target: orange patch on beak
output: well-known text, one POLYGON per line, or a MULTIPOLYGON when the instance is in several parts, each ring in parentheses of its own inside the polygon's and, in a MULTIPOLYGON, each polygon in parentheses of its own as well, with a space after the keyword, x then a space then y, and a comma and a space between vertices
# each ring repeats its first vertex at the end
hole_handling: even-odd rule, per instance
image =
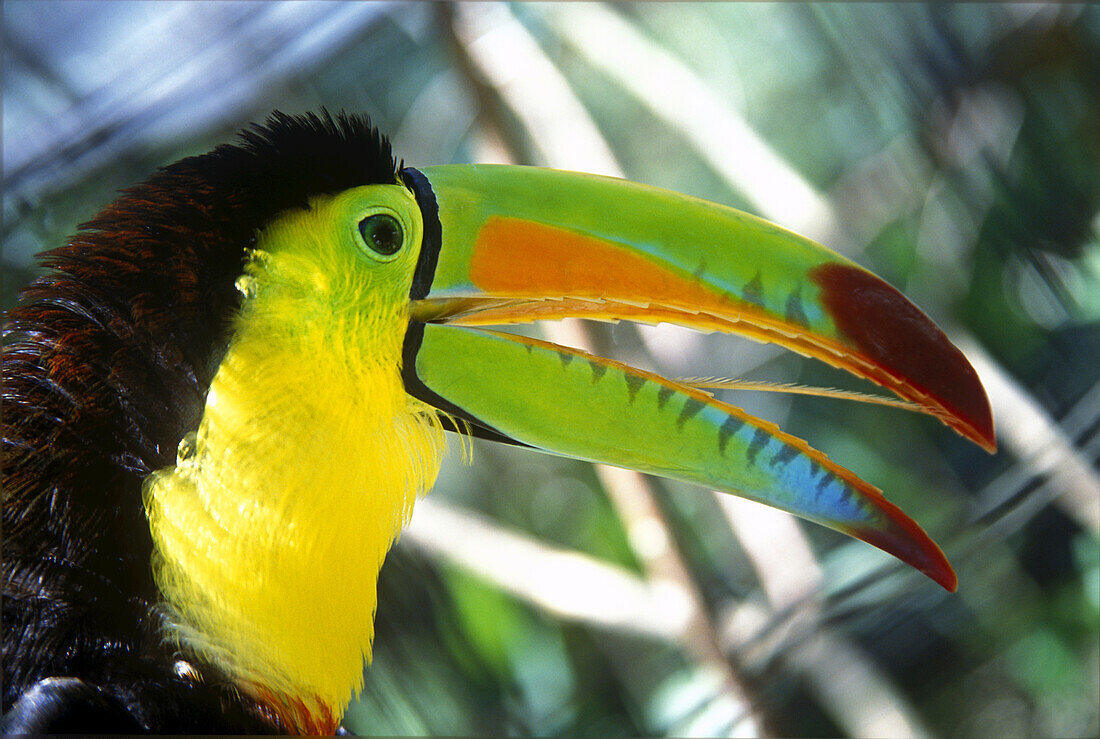
POLYGON ((743 307, 713 293, 689 278, 682 277, 644 257, 602 240, 564 229, 514 218, 493 217, 480 229, 469 272, 473 284, 490 295, 513 298, 580 298, 590 300, 608 300, 679 307, 692 311, 712 310, 719 314, 742 311, 743 307))

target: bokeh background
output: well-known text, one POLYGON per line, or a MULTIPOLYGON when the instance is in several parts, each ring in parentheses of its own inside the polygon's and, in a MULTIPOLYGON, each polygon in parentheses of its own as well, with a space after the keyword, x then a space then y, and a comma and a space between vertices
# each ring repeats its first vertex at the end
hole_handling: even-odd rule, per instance
MULTIPOLYGON (((940 323, 971 358, 990 391, 1002 447, 991 457, 930 419, 887 408, 773 393, 723 392, 724 398, 784 426, 886 491, 940 542, 960 573, 960 591, 952 596, 864 544, 728 496, 476 441, 466 466, 457 439, 435 490, 423 503, 383 571, 374 661, 345 723, 353 732, 381 734, 915 736, 1097 736, 1100 677, 1100 8, 1085 5, 673 4, 495 4, 56 2, 3 3, 3 305, 35 274, 34 253, 56 245, 125 186, 178 157, 203 152, 274 109, 297 112, 324 107, 369 113, 409 165, 478 161, 516 162, 621 175, 749 210, 824 242, 890 280, 940 323)), ((840 374, 773 347, 679 330, 567 322, 546 327, 548 336, 674 376, 708 375, 858 388, 840 374)))

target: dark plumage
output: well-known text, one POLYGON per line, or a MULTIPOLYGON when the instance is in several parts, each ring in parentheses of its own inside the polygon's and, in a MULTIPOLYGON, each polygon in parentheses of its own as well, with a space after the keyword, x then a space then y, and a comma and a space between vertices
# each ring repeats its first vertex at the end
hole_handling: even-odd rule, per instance
POLYGON ((178 440, 199 424, 208 387, 226 347, 228 323, 240 300, 234 285, 255 232, 281 211, 304 206, 311 195, 338 192, 356 185, 397 182, 398 170, 387 141, 364 118, 324 113, 297 116, 274 113, 266 124, 241 132, 240 142, 174 163, 123 193, 63 246, 43 255, 50 272, 22 291, 20 305, 7 315, 3 364, 3 639, 5 728, 44 731, 75 727, 64 706, 86 720, 101 715, 104 729, 147 728, 152 730, 237 732, 279 729, 267 712, 204 667, 202 684, 177 676, 175 651, 161 639, 150 560, 152 544, 141 500, 142 480, 153 470, 174 464, 178 440), (51 677, 78 678, 74 680, 36 684, 51 677), (42 723, 15 723, 38 715, 42 723))

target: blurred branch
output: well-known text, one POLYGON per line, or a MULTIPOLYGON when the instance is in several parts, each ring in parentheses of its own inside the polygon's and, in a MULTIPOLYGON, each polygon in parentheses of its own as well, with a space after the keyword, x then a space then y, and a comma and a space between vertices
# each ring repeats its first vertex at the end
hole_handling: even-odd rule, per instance
POLYGON ((564 78, 526 30, 503 5, 475 6, 460 4, 453 7, 453 29, 461 46, 459 67, 476 77, 480 90, 490 90, 522 123, 544 164, 567 170, 575 170, 622 177, 622 172, 611 150, 581 103, 576 99, 564 78))
POLYGON ((762 637, 780 621, 784 625, 771 639, 773 645, 786 644, 781 659, 805 676, 814 693, 849 735, 869 737, 916 737, 930 735, 905 697, 893 687, 893 682, 859 647, 823 623, 818 596, 823 574, 795 517, 757 503, 727 495, 718 495, 722 509, 759 576, 768 605, 752 602, 730 608, 721 621, 724 646, 747 660, 751 646, 758 645, 762 637), (792 633, 801 633, 801 638, 787 640, 792 633))
MULTIPOLYGON (((1100 477, 1055 420, 987 354, 973 338, 966 336, 957 341, 977 369, 989 394, 998 425, 1001 443, 1026 464, 1029 474, 1036 476, 1050 475, 1049 483, 1054 489, 1044 502, 1051 499, 1084 528, 1095 533, 1100 531, 1100 477)), ((1085 402, 1084 408, 1097 408, 1096 403, 1085 402)), ((1085 398, 1095 394, 1096 386, 1085 398)), ((1095 422, 1095 417, 1085 422, 1095 422)))
MULTIPOLYGON (((93 26, 109 36, 130 24, 144 24, 143 32, 124 36, 128 64, 113 60, 122 47, 96 40, 102 68, 75 80, 53 68, 48 84, 63 91, 68 102, 65 108, 49 111, 47 127, 23 127, 4 136, 5 197, 15 193, 30 199, 73 179, 77 172, 86 176, 105 163, 125 156, 149 140, 196 137, 196 132, 239 121, 243 112, 271 93, 269 87, 286 79, 291 69, 298 74, 328 58, 377 20, 381 14, 381 5, 353 3, 289 4, 162 3, 154 15, 140 4, 119 4, 113 14, 97 16, 115 20, 118 26, 93 26), (106 69, 118 76, 99 79, 106 69)), ((67 50, 88 39, 58 36, 39 38, 35 41, 67 50)), ((54 48, 49 55, 54 60, 66 57, 54 48)), ((22 56, 35 54, 22 43, 22 56)), ((43 65, 39 64, 32 71, 41 75, 43 65)), ((63 67, 71 75, 76 66, 63 67)))
POLYGON ((403 534, 404 541, 488 580, 503 590, 564 620, 582 622, 601 629, 614 629, 675 643, 685 640, 690 624, 689 596, 673 582, 649 583, 629 571, 582 554, 547 545, 530 536, 510 531, 475 514, 461 510, 440 500, 429 497, 418 501, 410 524, 403 534))
POLYGON ((685 63, 648 39, 618 13, 599 3, 546 5, 553 30, 588 61, 614 79, 657 116, 687 138, 701 158, 759 209, 761 215, 788 228, 834 244, 842 240, 842 230, 828 201, 754 130, 744 117, 717 95, 685 63))

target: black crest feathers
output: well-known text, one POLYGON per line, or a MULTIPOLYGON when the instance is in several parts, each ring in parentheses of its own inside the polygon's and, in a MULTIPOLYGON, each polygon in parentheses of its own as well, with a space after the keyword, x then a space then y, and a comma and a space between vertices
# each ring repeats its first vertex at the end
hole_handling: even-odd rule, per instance
MULTIPOLYGON (((81 228, 67 243, 43 256, 50 271, 20 293, 20 305, 6 315, 3 363, 3 611, 4 711, 30 686, 48 676, 68 676, 101 686, 128 684, 160 690, 175 681, 172 653, 160 640, 154 608, 157 598, 150 567, 152 545, 141 501, 141 482, 151 471, 174 463, 179 440, 199 424, 207 389, 226 346, 229 318, 240 302, 234 285, 255 232, 283 210, 307 206, 310 196, 335 193, 357 185, 398 183, 397 167, 388 142, 364 117, 322 112, 293 116, 279 113, 241 133, 238 142, 171 164, 125 192, 81 228)), ((116 697, 129 706, 144 704, 133 691, 116 697)), ((156 725, 155 717, 142 716, 142 725, 156 725)))
POLYGON ((241 220, 256 229, 276 214, 295 207, 305 207, 309 197, 319 194, 332 194, 358 185, 396 183, 398 166, 392 155, 389 142, 371 126, 368 118, 341 113, 335 116, 323 109, 320 114, 308 113, 297 117, 275 111, 264 125, 255 124, 240 133, 240 144, 220 146, 207 155, 197 158, 210 173, 214 186, 239 198, 241 220))

